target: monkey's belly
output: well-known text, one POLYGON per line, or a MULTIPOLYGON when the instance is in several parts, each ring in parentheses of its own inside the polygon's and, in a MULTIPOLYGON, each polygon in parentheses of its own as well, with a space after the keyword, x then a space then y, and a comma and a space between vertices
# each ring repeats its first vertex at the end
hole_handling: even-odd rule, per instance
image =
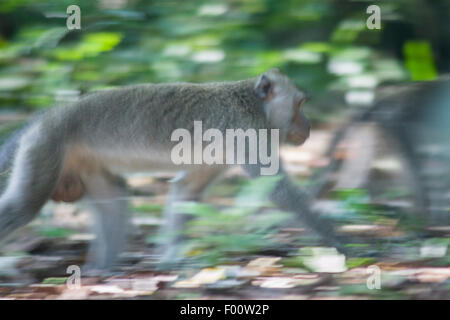
POLYGON ((170 149, 149 148, 149 150, 142 148, 134 148, 130 147, 126 148, 122 147, 123 148, 118 147, 118 150, 107 150, 99 148, 91 152, 97 164, 113 174, 121 175, 139 172, 168 171, 174 172, 184 170, 189 166, 175 165, 171 159, 170 149))
POLYGON ((82 146, 68 146, 68 148, 63 166, 62 172, 55 189, 51 197, 51 199, 57 202, 74 202, 79 200, 86 194, 86 187, 83 180, 95 175, 107 172, 116 175, 122 175, 142 171, 159 171, 163 170, 174 171, 184 170, 184 166, 174 166, 167 154, 168 153, 160 152, 156 156, 153 152, 153 157, 146 153, 133 150, 123 150, 123 152, 106 152, 100 148, 89 148, 85 146, 81 147, 82 146))

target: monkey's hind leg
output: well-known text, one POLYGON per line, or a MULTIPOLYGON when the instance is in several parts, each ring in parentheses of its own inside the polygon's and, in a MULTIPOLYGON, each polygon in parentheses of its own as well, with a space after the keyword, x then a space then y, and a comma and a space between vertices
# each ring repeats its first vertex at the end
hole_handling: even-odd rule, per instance
POLYGON ((18 147, 12 165, 12 171, 5 189, 0 198, 0 239, 5 237, 15 230, 31 221, 39 212, 41 208, 51 196, 54 189, 57 183, 63 160, 63 144, 60 137, 55 136, 50 132, 46 132, 41 125, 36 124, 24 133, 19 142, 18 147))
POLYGON ((124 180, 106 173, 104 174, 99 174, 83 179, 86 187, 86 201, 92 210, 94 223, 93 229, 96 237, 89 249, 87 262, 84 268, 85 271, 94 274, 98 272, 110 271, 125 246, 130 227, 126 186, 124 180))

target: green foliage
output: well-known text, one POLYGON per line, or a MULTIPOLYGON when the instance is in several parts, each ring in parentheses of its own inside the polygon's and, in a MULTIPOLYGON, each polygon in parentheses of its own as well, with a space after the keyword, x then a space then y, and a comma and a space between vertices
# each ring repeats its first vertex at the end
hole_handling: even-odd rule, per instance
POLYGON ((282 265, 286 267, 295 268, 302 268, 308 270, 308 267, 304 265, 303 257, 299 256, 292 256, 294 257, 283 258, 281 261, 282 265))
POLYGON ((367 266, 372 264, 376 261, 375 260, 374 258, 369 258, 365 257, 367 258, 350 258, 346 260, 346 265, 349 269, 358 267, 367 266))
POLYGON ((38 231, 40 235, 45 237, 52 238, 65 238, 75 232, 64 228, 56 227, 43 227, 38 230, 38 231))
POLYGON ((145 203, 147 204, 142 204, 137 206, 133 206, 132 210, 135 212, 144 212, 142 213, 153 212, 159 213, 162 211, 163 207, 163 205, 159 204, 155 204, 145 203))
POLYGON ((405 62, 413 80, 417 81, 422 80, 432 80, 436 79, 437 75, 436 68, 434 62, 433 55, 430 43, 425 41, 407 41, 404 46, 404 53, 406 61, 405 62))
POLYGON ((334 191, 334 197, 340 201, 340 207, 343 207, 342 213, 339 218, 343 221, 364 221, 366 222, 372 220, 377 219, 377 214, 374 215, 375 206, 370 203, 370 197, 367 191, 363 189, 340 189, 334 191))
POLYGON ((263 177, 247 182, 236 198, 234 206, 220 210, 208 204, 203 203, 187 202, 179 204, 181 212, 197 217, 187 225, 185 235, 193 239, 187 242, 185 251, 188 255, 205 264, 216 264, 222 262, 226 262, 229 257, 241 253, 252 253, 278 244, 271 237, 276 231, 281 222, 285 221, 290 215, 286 213, 273 210, 266 213, 259 213, 260 209, 269 205, 267 197, 278 181, 279 177, 263 177))
MULTIPOLYGON (((335 214, 336 218, 339 222, 360 223, 376 223, 384 224, 393 221, 398 221, 397 225, 403 230, 408 231, 417 231, 422 230, 425 223, 421 217, 408 210, 392 207, 374 202, 371 198, 368 191, 363 189, 340 189, 334 191, 334 197, 340 201, 339 205, 342 209, 340 214, 335 214)), ((409 195, 409 193, 403 190, 394 189, 383 194, 380 198, 393 200, 399 198, 409 195)))
MULTIPOLYGON (((332 115, 328 110, 339 108, 338 104, 328 102, 336 92, 343 94, 349 90, 363 90, 365 84, 354 77, 371 77, 375 82, 407 80, 406 66, 413 79, 431 79, 437 75, 435 57, 440 52, 432 52, 430 42, 414 39, 430 32, 422 25, 420 5, 374 1, 382 10, 382 30, 368 30, 365 25, 367 3, 348 0, 289 0, 221 1, 212 3, 202 0, 168 2, 147 0, 123 2, 81 0, 76 3, 81 9, 81 30, 67 30, 66 25, 66 7, 74 3, 67 0, 55 2, 48 0, 6 0, 0 6, 0 108, 48 108, 56 103, 71 101, 74 96, 66 96, 65 92, 83 93, 100 88, 145 82, 234 80, 256 75, 274 66, 279 67, 312 93, 315 98, 308 109, 310 117, 323 121, 332 115), (391 56, 399 46, 404 46, 405 62, 402 56, 391 56), (407 19, 412 11, 417 19, 407 19), (408 34, 401 33, 403 29, 414 30, 408 34), (388 39, 396 37, 394 43, 388 39)), ((442 1, 427 3, 428 11, 442 14, 442 1)), ((450 19, 439 19, 444 25, 450 19)), ((434 30, 446 30, 435 26, 434 30)), ((449 40, 442 35, 443 42, 449 40)))
POLYGON ((42 284, 53 285, 62 285, 66 283, 68 278, 69 277, 52 277, 50 278, 45 278, 42 282, 42 284))
POLYGON ((85 59, 97 56, 103 52, 111 51, 121 41, 122 37, 121 33, 103 32, 98 33, 92 33, 85 36, 77 45, 73 46, 67 46, 53 49, 50 54, 58 60, 67 61, 73 61, 85 59))

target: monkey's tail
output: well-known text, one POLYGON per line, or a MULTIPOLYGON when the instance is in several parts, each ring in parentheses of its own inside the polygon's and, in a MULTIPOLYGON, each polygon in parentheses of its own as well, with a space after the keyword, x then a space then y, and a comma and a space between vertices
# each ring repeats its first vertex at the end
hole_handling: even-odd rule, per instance
POLYGON ((12 169, 13 160, 17 150, 19 146, 19 142, 22 136, 33 124, 37 122, 44 113, 44 111, 34 113, 30 118, 19 122, 4 129, 0 130, 0 196, 3 192, 4 188, 5 188, 12 169))
POLYGON ((0 194, 2 193, 6 184, 11 168, 14 155, 18 147, 19 141, 26 129, 27 125, 18 128, 10 129, 5 132, 0 133, 0 139, 2 143, 0 147, 0 194))
POLYGON ((0 240, 15 230, 29 222, 37 215, 42 207, 51 196, 56 186, 59 177, 63 159, 62 140, 55 133, 47 129, 41 121, 34 121, 13 133, 0 150, 0 166, 2 175, 1 180, 6 180, 1 191, 0 200, 0 240))

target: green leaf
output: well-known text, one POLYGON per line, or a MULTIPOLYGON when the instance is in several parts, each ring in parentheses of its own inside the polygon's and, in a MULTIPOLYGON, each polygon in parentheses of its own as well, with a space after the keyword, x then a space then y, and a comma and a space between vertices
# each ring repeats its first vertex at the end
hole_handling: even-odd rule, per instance
POLYGON ((48 277, 50 278, 45 278, 42 282, 42 284, 46 284, 59 285, 65 284, 67 281, 68 277, 48 277))
POLYGON ((164 206, 160 204, 153 204, 150 203, 146 204, 142 204, 137 206, 133 206, 132 210, 135 212, 161 212, 164 206))
POLYGON ((346 265, 349 269, 358 267, 363 266, 371 265, 376 260, 373 258, 350 258, 346 260, 346 265))
POLYGON ((410 73, 412 80, 416 81, 425 80, 435 80, 437 77, 437 71, 435 65, 431 46, 429 42, 425 41, 407 41, 404 45, 403 50, 405 58, 405 64, 410 73))
POLYGON ((38 231, 39 234, 45 237, 54 238, 65 238, 69 236, 75 232, 64 228, 56 227, 44 227, 38 231))

